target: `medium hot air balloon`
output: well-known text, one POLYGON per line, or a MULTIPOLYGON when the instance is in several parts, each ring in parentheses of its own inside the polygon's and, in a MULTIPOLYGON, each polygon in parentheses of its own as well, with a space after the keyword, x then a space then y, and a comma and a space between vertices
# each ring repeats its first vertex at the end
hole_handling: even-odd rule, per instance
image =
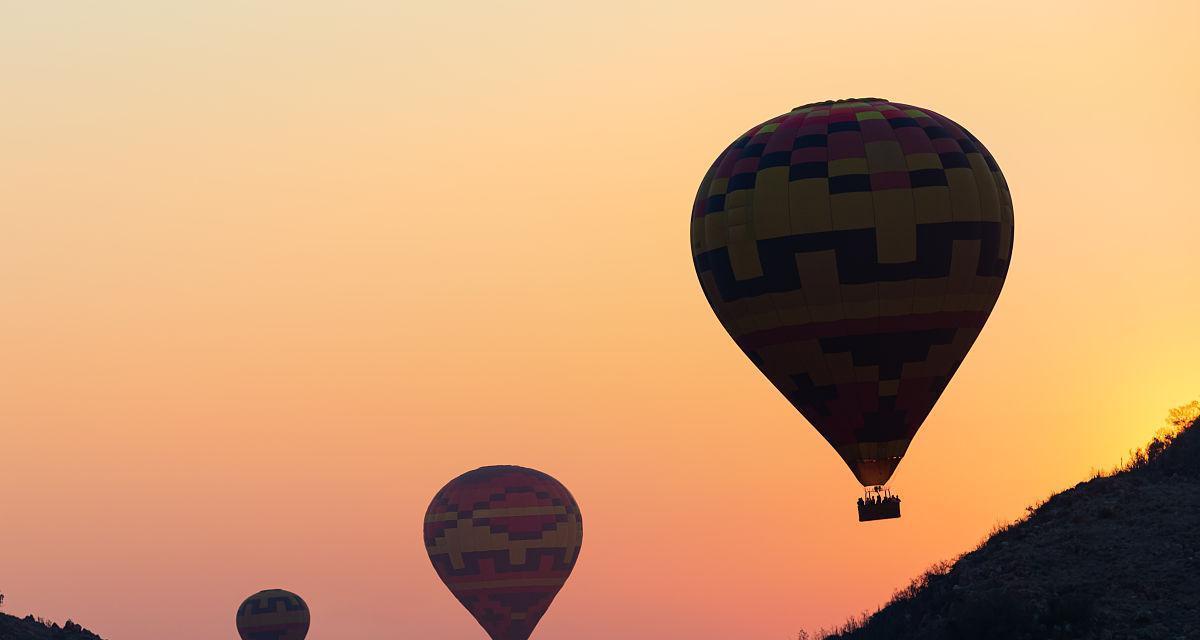
POLYGON ((253 594, 244 601, 238 609, 236 619, 236 626, 242 640, 303 640, 309 628, 310 616, 307 605, 298 595, 282 589, 270 589, 253 594))
POLYGON ((436 494, 425 515, 424 536, 427 551, 436 573, 493 640, 527 640, 572 571, 581 548, 583 523, 576 501, 564 486, 546 473, 516 466, 487 466, 464 474, 448 483, 436 494))
POLYGON ((975 136, 949 119, 929 110, 874 98, 809 103, 748 130, 718 157, 700 184, 691 219, 691 244, 700 286, 723 326, 755 365, 836 450, 869 493, 860 504, 860 520, 899 517, 899 502, 884 489, 918 430, 974 342, 996 302, 1008 270, 1013 244, 1013 210, 1009 189, 995 160, 975 136))

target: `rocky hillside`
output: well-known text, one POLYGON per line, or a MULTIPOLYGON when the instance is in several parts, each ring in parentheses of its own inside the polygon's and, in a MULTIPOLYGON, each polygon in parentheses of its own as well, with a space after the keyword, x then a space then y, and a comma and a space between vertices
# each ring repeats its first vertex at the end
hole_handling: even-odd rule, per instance
POLYGON ((103 639, 69 620, 62 626, 41 621, 31 616, 22 619, 6 615, 0 613, 0 640, 101 640, 103 639))
POLYGON ((1200 428, 1194 405, 1172 413, 1181 429, 1160 435, 1123 468, 1108 475, 1101 475, 1055 495, 1031 511, 1027 519, 997 530, 983 545, 954 562, 934 567, 873 616, 852 621, 828 637, 850 640, 1169 639, 1200 639, 1200 428))

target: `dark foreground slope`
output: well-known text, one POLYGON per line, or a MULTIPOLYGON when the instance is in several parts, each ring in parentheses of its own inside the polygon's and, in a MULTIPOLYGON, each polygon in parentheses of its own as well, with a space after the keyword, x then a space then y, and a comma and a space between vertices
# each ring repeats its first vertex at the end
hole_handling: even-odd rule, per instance
POLYGON ((102 640, 100 637, 69 621, 61 627, 56 624, 48 624, 40 621, 31 616, 21 619, 0 613, 0 640, 102 640))
POLYGON ((933 568, 873 616, 830 637, 858 640, 887 640, 1112 639, 1200 639, 1200 426, 1198 422, 1175 436, 1160 436, 1123 471, 1084 482, 1051 498, 1022 521, 998 531, 979 548, 951 564, 933 568))

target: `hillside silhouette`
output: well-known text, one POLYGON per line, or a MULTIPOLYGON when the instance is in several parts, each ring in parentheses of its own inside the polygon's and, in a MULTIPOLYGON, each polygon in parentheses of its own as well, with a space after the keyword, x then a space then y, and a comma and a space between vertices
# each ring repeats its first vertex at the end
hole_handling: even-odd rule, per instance
POLYGON ((24 618, 19 618, 0 613, 0 640, 103 640, 101 637, 83 628, 79 625, 69 620, 61 626, 38 619, 31 615, 24 618))
POLYGON ((955 562, 935 565, 873 615, 850 620, 842 628, 816 636, 849 640, 962 640, 1091 639, 1200 639, 1200 468, 1200 405, 1194 402, 1171 412, 1171 428, 1162 432, 1143 450, 1135 451, 1130 462, 1108 474, 1101 473, 1030 508, 1022 521, 996 528, 984 543, 955 562))

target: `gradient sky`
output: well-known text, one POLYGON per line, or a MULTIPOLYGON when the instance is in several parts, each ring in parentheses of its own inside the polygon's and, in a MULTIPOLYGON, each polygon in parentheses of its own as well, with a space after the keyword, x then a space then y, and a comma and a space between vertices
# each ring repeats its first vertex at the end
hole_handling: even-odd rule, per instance
POLYGON ((420 541, 427 501, 451 477, 482 464, 522 464, 553 473, 578 497, 587 529, 576 570, 534 639, 784 638, 877 606, 926 566, 972 548, 997 522, 1117 461, 1159 429, 1167 409, 1197 397, 1200 264, 1196 171, 1200 134, 1200 10, 1195 2, 708 2, 498 3, 155 1, 105 2, 0 3, 0 583, 6 613, 76 620, 114 640, 234 639, 233 610, 246 594, 275 585, 300 592, 313 608, 313 640, 410 638, 483 639, 482 631, 437 580, 420 541), (809 101, 866 94, 930 108, 968 126, 995 154, 1013 191, 1017 229, 1013 265, 992 319, 893 478, 906 503, 902 520, 860 525, 853 515, 858 486, 839 458, 741 354, 710 312, 694 276, 688 242, 689 209, 701 176, 722 148, 750 126, 809 101))

